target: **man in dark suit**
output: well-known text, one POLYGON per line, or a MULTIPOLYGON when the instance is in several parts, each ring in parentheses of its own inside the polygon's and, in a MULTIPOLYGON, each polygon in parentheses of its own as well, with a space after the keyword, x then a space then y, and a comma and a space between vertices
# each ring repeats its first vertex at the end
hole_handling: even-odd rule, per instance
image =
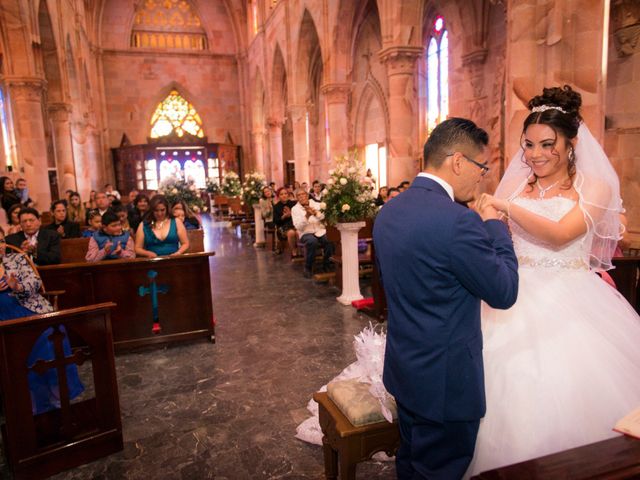
POLYGON ((31 255, 34 261, 38 265, 47 265, 60 263, 61 256, 60 249, 60 237, 56 231, 44 229, 40 228, 40 216, 37 210, 27 207, 20 209, 19 218, 22 231, 6 237, 6 243, 20 248, 27 253, 31 255))
POLYGON ((497 219, 497 211, 488 208, 477 213, 460 204, 472 201, 477 185, 488 170, 484 157, 489 136, 469 120, 453 118, 443 122, 435 128, 424 147, 425 171, 420 173, 407 190, 385 204, 376 218, 373 237, 388 305, 388 327, 383 380, 387 390, 396 398, 401 438, 396 464, 398 479, 457 479, 463 476, 472 458, 480 419, 485 415, 484 381, 480 321, 480 304, 482 299, 493 307, 506 309, 515 303, 518 289, 517 261, 506 225, 497 219))

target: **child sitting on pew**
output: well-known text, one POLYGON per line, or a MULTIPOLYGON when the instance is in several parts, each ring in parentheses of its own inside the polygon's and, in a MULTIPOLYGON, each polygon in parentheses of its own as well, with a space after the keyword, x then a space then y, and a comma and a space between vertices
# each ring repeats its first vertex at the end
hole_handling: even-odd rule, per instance
POLYGON ((88 213, 88 228, 82 232, 82 238, 88 238, 93 237, 94 234, 100 230, 102 224, 100 212, 95 208, 88 213))
POLYGON ((90 240, 87 253, 85 259, 90 262, 105 260, 125 258, 135 258, 134 244, 129 231, 124 231, 120 219, 116 213, 109 210, 101 216, 102 228, 94 233, 90 240))

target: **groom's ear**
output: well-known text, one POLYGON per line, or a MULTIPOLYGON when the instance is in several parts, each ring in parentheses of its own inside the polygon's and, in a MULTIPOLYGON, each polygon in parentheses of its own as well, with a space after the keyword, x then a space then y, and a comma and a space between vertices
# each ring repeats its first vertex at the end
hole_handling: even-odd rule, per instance
POLYGON ((461 175, 462 169, 462 162, 463 158, 460 152, 454 152, 454 154, 449 157, 446 161, 450 163, 450 167, 452 172, 457 176, 461 175))

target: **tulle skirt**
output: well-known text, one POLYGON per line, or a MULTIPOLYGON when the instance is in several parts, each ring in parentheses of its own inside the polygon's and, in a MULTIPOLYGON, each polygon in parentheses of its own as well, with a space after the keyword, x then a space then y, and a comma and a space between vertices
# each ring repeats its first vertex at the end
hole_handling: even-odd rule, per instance
POLYGON ((487 413, 480 425, 474 460, 467 473, 472 474, 614 437, 620 434, 611 430, 618 419, 640 405, 640 317, 620 294, 594 273, 582 270, 533 268, 521 267, 518 301, 510 310, 495 310, 484 304, 482 312, 487 413))

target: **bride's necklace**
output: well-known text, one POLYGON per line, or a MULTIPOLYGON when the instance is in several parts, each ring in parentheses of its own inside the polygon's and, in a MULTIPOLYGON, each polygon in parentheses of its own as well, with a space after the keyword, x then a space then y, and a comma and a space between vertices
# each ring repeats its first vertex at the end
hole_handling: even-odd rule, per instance
POLYGON ((555 182, 547 187, 542 187, 539 181, 539 179, 536 180, 536 185, 539 191, 539 198, 542 199, 544 198, 545 194, 559 183, 559 180, 555 182))

